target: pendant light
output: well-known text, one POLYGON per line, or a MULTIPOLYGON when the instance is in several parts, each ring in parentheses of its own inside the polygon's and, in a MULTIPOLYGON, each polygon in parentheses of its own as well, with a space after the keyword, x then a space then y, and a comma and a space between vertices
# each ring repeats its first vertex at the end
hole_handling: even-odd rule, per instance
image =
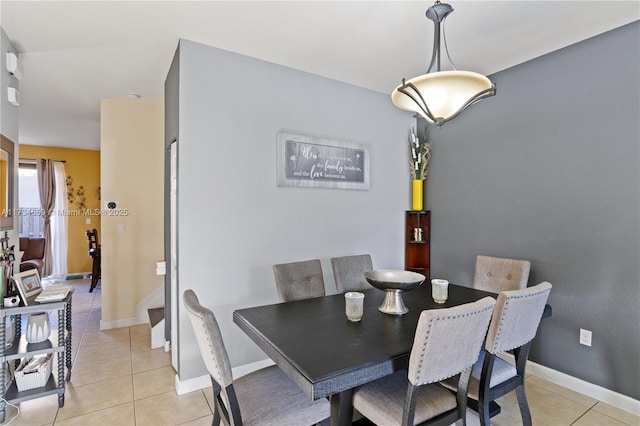
POLYGON ((401 109, 418 113, 430 122, 435 123, 437 127, 454 118, 471 105, 485 98, 495 95, 496 91, 495 85, 484 75, 469 71, 458 71, 453 64, 449 55, 444 34, 444 19, 454 11, 449 4, 437 2, 426 11, 426 17, 434 22, 434 42, 431 62, 426 74, 415 77, 407 81, 403 79, 402 84, 395 89, 391 95, 393 104, 401 109), (449 71, 441 71, 441 24, 442 26, 442 40, 449 64, 453 70, 449 71))

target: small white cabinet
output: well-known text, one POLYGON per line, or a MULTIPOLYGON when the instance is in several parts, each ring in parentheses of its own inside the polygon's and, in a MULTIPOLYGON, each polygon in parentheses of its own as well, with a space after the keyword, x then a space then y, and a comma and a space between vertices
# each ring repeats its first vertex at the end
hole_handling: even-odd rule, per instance
POLYGON ((23 307, 0 308, 0 348, 4 348, 0 356, 1 365, 0 372, 0 402, 0 423, 5 421, 6 401, 15 404, 32 399, 57 393, 59 407, 64 407, 65 383, 71 379, 71 357, 72 314, 71 305, 73 292, 70 292, 66 299, 62 301, 23 307), (49 353, 54 353, 56 362, 52 372, 44 386, 19 392, 13 379, 7 388, 7 376, 11 370, 9 366, 12 361, 16 368, 22 358, 49 353), (41 343, 29 344, 21 333, 22 321, 26 321, 29 314, 43 312, 57 312, 57 325, 52 317, 52 329, 49 339, 41 343), (15 334, 11 346, 7 347, 6 337, 6 323, 12 315, 15 319, 15 334), (54 377, 57 370, 57 379, 54 377))

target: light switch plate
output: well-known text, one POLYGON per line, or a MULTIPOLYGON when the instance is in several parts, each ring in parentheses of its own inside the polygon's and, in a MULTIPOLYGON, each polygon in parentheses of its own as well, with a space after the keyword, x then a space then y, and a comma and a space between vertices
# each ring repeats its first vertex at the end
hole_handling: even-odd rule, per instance
POLYGON ((592 341, 592 333, 590 330, 580 329, 580 344, 585 345, 591 347, 592 341))
POLYGON ((17 89, 12 87, 8 87, 7 90, 8 101, 10 104, 15 106, 19 106, 19 93, 17 89))

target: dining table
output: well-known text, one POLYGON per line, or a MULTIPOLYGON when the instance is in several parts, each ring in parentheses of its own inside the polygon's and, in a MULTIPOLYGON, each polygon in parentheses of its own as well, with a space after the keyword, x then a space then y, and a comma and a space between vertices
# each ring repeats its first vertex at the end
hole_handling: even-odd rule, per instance
POLYGON ((432 297, 430 282, 426 282, 417 288, 403 293, 404 302, 409 312, 403 315, 391 315, 380 312, 378 308, 384 300, 385 292, 374 288, 362 292, 365 294, 362 319, 358 322, 349 321, 345 314, 345 296, 340 294, 235 310, 232 319, 275 363, 282 370, 313 400, 329 397, 331 409, 330 425, 351 425, 353 411, 351 403, 352 390, 356 387, 407 368, 419 317, 422 311, 430 309, 448 308, 476 301, 486 296, 497 297, 495 294, 451 283, 448 288, 448 297, 445 303, 435 303, 432 297))

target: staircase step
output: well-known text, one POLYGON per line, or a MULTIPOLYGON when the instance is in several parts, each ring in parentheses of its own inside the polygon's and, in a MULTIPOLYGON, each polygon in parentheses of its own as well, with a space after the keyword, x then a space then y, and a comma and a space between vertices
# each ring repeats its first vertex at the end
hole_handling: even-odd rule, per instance
POLYGON ((165 307, 157 307, 159 308, 154 308, 148 309, 148 313, 150 322, 150 324, 152 328, 163 320, 165 315, 164 308, 165 307))

